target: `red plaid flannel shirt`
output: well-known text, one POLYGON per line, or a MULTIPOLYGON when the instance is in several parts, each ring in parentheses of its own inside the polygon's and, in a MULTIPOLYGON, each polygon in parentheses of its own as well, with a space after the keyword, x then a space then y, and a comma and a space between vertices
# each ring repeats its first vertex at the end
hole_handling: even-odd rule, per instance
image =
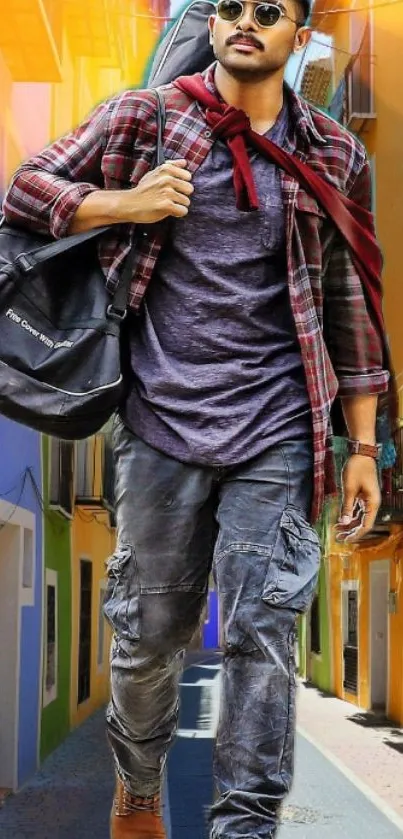
MULTIPOLYGON (((382 369, 380 340, 367 312, 363 291, 346 246, 315 200, 291 177, 282 172, 282 186, 286 217, 288 275, 290 299, 300 345, 312 410, 314 443, 314 484, 312 520, 318 519, 325 495, 335 492, 334 467, 331 446, 330 407, 336 395, 376 394, 387 390, 388 373, 382 369)), ((156 143, 156 100, 152 90, 128 90, 99 105, 86 121, 21 166, 15 174, 4 200, 3 211, 7 222, 22 224, 57 238, 65 235, 80 202, 93 190, 134 187, 152 166, 156 143)), ((345 129, 290 91, 291 122, 294 127, 296 154, 334 185, 368 209, 371 205, 371 184, 370 169, 363 146, 345 129)), ((167 158, 186 157, 190 171, 196 171, 211 149, 213 140, 199 105, 172 85, 163 87, 167 108, 164 146, 167 158)), ((150 280, 165 237, 165 224, 161 223, 149 227, 142 237, 130 292, 130 306, 138 310, 150 280)), ((118 226, 99 242, 99 255, 109 289, 113 291, 119 278, 121 267, 131 246, 133 231, 127 226, 118 226)), ((205 73, 207 85, 213 86, 214 70, 213 66, 205 73)))

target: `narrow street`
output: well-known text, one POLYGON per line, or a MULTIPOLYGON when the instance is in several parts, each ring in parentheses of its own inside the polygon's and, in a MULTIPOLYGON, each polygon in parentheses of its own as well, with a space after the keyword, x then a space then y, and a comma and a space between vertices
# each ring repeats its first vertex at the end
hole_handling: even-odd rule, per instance
MULTIPOLYGON (((298 735, 295 785, 284 809, 279 839, 363 839, 396 839, 403 836, 403 794, 401 780, 403 773, 403 756, 401 748, 389 748, 389 737, 393 735, 397 747, 403 739, 402 731, 390 725, 391 732, 356 724, 353 707, 301 685, 299 692, 299 717, 301 728, 298 735), (371 775, 378 768, 377 790, 371 788, 371 775), (349 765, 354 752, 356 758, 353 772, 349 765), (347 757, 343 761, 343 742, 347 757), (332 738, 339 752, 331 745, 332 738)), ((18 795, 9 797, 0 811, 0 839, 108 839, 108 818, 113 786, 112 765, 104 733, 104 713, 99 712, 74 731, 60 748, 48 759, 35 777, 18 795)), ((211 759, 217 709, 219 658, 208 654, 191 658, 182 682, 182 707, 179 735, 169 763, 165 808, 167 827, 171 839, 201 839, 206 836, 206 812, 212 796, 211 759)))

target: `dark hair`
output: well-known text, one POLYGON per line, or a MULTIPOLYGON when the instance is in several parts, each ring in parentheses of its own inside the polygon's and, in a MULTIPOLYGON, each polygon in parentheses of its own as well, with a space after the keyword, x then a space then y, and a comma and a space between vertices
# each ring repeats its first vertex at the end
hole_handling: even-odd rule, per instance
POLYGON ((300 7, 301 11, 301 19, 304 23, 309 19, 311 11, 311 4, 310 0, 297 0, 297 5, 300 7))

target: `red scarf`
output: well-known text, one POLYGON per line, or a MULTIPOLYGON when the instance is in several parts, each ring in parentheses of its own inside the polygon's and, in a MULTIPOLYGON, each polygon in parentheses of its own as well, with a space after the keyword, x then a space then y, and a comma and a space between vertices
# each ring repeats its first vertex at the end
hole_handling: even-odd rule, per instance
POLYGON ((373 231, 373 214, 345 196, 304 163, 281 148, 267 138, 252 130, 249 118, 245 112, 221 101, 209 91, 201 74, 179 77, 173 84, 205 108, 205 117, 213 136, 225 140, 233 156, 233 177, 238 210, 251 211, 258 209, 258 198, 247 150, 247 142, 254 147, 263 155, 290 174, 317 200, 344 236, 350 248, 352 259, 363 286, 372 316, 382 341, 384 354, 384 365, 391 372, 390 392, 392 396, 391 405, 391 417, 394 426, 397 414, 397 399, 393 371, 386 336, 382 307, 382 255, 373 231))

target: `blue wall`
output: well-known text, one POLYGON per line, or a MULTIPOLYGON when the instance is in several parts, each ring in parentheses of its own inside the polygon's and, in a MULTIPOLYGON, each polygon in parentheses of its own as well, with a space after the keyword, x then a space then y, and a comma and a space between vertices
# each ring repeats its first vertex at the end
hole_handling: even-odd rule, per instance
POLYGON ((39 710, 39 685, 41 665, 42 625, 42 514, 40 502, 35 490, 35 483, 40 494, 42 490, 41 457, 41 436, 34 431, 0 417, 0 444, 2 456, 2 464, 0 476, 0 499, 33 512, 36 518, 36 556, 34 605, 22 607, 21 621, 20 678, 19 703, 18 784, 20 786, 35 772, 37 765, 39 710), (25 473, 29 467, 30 474, 25 473))
POLYGON ((218 649, 219 645, 219 627, 218 604, 218 596, 216 590, 209 590, 208 599, 207 619, 204 625, 203 632, 203 648, 208 649, 218 649))

